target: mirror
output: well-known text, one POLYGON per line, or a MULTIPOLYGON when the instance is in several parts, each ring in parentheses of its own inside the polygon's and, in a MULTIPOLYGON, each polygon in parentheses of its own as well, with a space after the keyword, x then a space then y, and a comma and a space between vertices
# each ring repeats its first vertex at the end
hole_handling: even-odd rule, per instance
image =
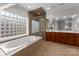
MULTIPOLYGON (((66 30, 66 31, 71 31, 72 30, 72 21, 74 20, 72 18, 58 18, 57 20, 56 18, 53 18, 48 21, 48 29, 53 31, 53 30, 58 30, 61 31, 62 29, 63 31, 66 30)), ((79 24, 78 24, 79 25, 79 24)), ((78 27, 79 27, 79 26, 78 27)))

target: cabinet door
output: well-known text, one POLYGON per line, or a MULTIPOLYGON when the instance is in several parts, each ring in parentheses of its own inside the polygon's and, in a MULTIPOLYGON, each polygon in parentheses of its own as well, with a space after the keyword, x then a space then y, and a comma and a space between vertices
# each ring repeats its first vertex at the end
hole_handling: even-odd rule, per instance
POLYGON ((79 47, 79 34, 76 33, 75 36, 75 45, 78 45, 79 47))
POLYGON ((61 42, 61 34, 60 36, 61 33, 60 32, 56 32, 55 35, 56 42, 61 42))
POLYGON ((62 43, 66 43, 67 41, 67 33, 60 32, 56 32, 56 42, 62 43))
POLYGON ((61 43, 67 43, 67 33, 62 33, 60 34, 61 36, 61 43))
POLYGON ((68 33, 68 38, 67 43, 70 44, 74 44, 75 42, 75 40, 74 33, 68 33))
POLYGON ((55 32, 46 32, 46 40, 51 41, 55 41, 55 32))

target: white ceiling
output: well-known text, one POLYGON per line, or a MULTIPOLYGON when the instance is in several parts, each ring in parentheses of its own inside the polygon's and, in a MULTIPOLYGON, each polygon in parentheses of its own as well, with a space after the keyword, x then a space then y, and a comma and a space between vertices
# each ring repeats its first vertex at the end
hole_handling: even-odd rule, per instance
MULTIPOLYGON (((18 6, 25 9, 29 11, 30 10, 37 9, 35 8, 43 7, 47 13, 47 17, 58 16, 66 16, 70 15, 77 14, 79 13, 79 3, 17 3, 15 6, 17 7, 18 6), (47 10, 48 6, 50 8, 51 9, 47 10), (31 8, 29 8, 27 7, 31 6, 31 8)), ((0 4, 0 6, 2 5, 4 4, 0 4)))
POLYGON ((42 7, 46 10, 47 14, 48 17, 52 16, 50 17, 55 16, 65 16, 72 15, 78 13, 79 13, 79 3, 20 3, 22 4, 18 4, 18 6, 22 7, 28 10, 32 10, 37 8, 42 7), (47 10, 48 6, 50 8, 51 9, 47 10), (27 8, 30 6, 31 6, 31 8, 27 8))

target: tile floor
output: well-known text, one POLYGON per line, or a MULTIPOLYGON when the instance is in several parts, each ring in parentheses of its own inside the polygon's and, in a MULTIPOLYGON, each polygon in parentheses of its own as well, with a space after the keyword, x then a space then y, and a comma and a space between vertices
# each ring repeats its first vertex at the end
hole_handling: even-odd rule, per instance
POLYGON ((32 55, 33 56, 79 56, 79 47, 70 45, 62 44, 48 41, 43 40, 42 44, 36 49, 32 55))

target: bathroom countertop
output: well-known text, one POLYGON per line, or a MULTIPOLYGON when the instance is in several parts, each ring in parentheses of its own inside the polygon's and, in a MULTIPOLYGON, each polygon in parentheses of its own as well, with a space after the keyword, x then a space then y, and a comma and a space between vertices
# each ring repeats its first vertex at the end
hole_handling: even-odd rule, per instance
POLYGON ((46 30, 46 32, 61 32, 72 33, 79 33, 79 31, 65 31, 53 30, 55 31, 50 30, 46 30))

